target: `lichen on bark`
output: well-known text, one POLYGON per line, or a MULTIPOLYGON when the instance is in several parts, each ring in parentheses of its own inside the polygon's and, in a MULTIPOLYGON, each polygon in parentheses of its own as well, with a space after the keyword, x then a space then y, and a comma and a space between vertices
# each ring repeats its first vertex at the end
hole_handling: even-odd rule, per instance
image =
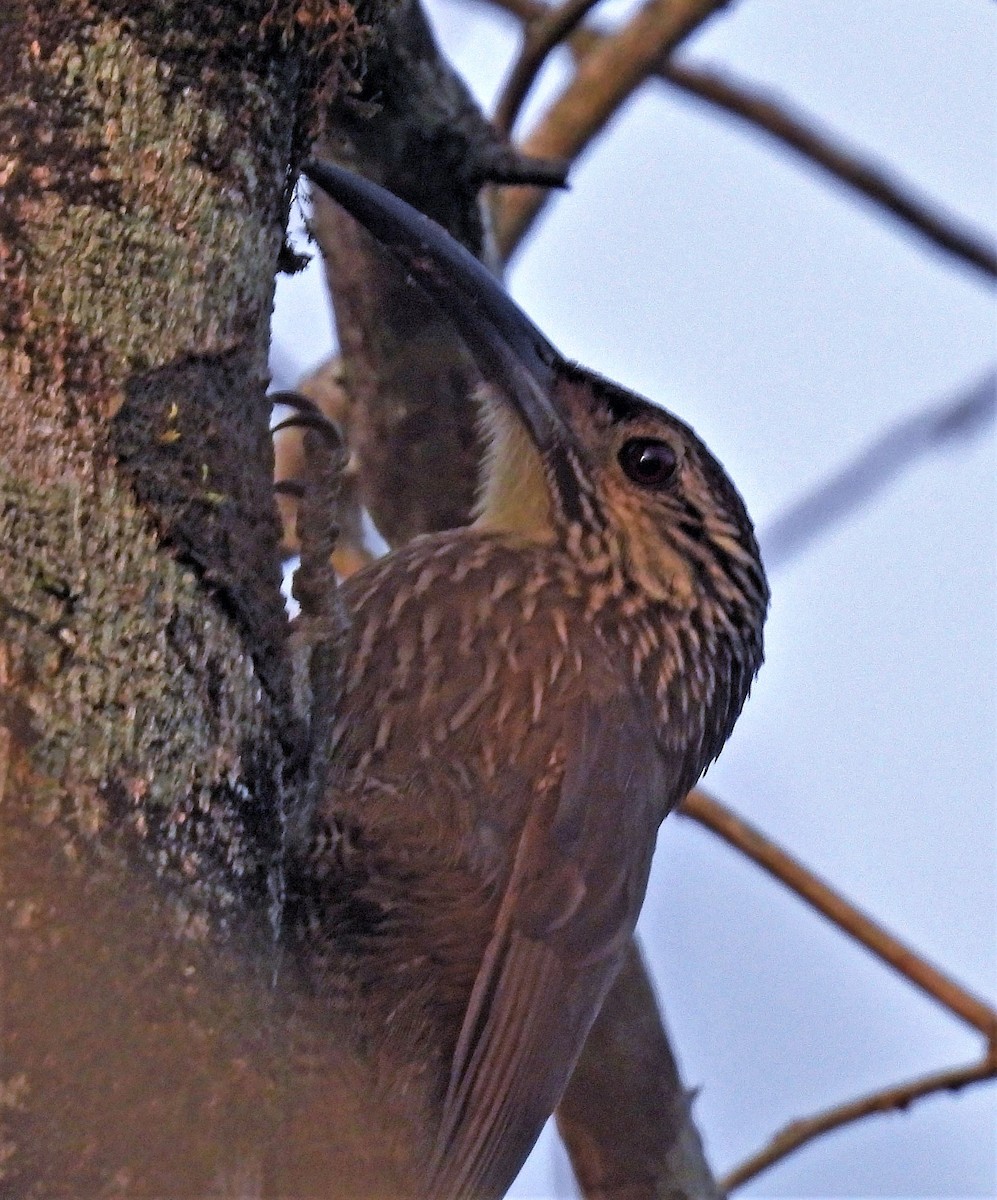
POLYGON ((163 558, 154 534, 128 494, 114 490, 86 495, 70 485, 40 494, 0 474, 0 638, 7 646, 7 691, 17 678, 20 703, 29 710, 34 733, 28 762, 38 781, 36 818, 64 836, 121 845, 146 843, 159 869, 185 884, 186 893, 209 898, 216 912, 228 910, 246 885, 259 887, 279 841, 278 813, 258 802, 253 820, 247 797, 275 771, 266 758, 268 712, 261 685, 238 633, 204 594, 192 569, 163 558))
MULTIPOLYGON (((105 20, 93 27, 88 43, 60 46, 45 65, 57 86, 77 95, 84 114, 79 134, 91 139, 101 152, 91 176, 115 191, 115 208, 67 197, 33 242, 37 302, 103 346, 108 370, 117 374, 154 367, 184 354, 195 344, 202 354, 219 353, 248 338, 260 347, 266 344, 253 323, 268 320, 272 282, 258 264, 274 261, 281 235, 271 205, 259 205, 258 156, 238 147, 228 155, 225 187, 221 189, 207 163, 222 155, 230 134, 225 111, 205 105, 196 93, 168 94, 170 68, 149 55, 121 21, 105 20), (71 289, 67 288, 63 264, 75 259, 71 289), (204 269, 205 247, 210 247, 211 270, 204 269)), ((263 89, 249 88, 244 102, 263 109, 269 100, 263 89)))
POLYGON ((207 1194, 234 1138, 240 1152, 272 1130, 282 1060, 266 1053, 273 970, 273 907, 279 899, 284 813, 294 788, 300 731, 292 714, 265 385, 269 312, 295 166, 315 129, 316 97, 343 85, 363 46, 352 8, 319 0, 251 0, 209 6, 166 0, 16 0, 0 8, 5 70, 0 79, 0 900, 0 1189, 6 1195, 207 1194))
MULTIPOLYGON (((170 1, 65 6, 49 0, 5 8, 0 24, 12 69, 0 91, 2 145, 0 421, 4 540, 0 557, 0 601, 17 644, 46 628, 38 653, 51 665, 25 664, 35 700, 41 773, 130 801, 135 830, 157 828, 166 807, 187 805, 162 827, 190 845, 194 828, 215 825, 219 809, 206 797, 219 785, 255 794, 261 782, 231 737, 229 718, 247 744, 269 745, 269 805, 279 789, 281 759, 295 740, 284 718, 289 694, 265 391, 267 335, 274 275, 290 198, 291 167, 320 111, 315 98, 340 85, 362 49, 363 35, 349 7, 308 1, 191 7, 170 1), (160 673, 163 684, 142 697, 143 679, 160 673)), ((219 821, 219 859, 252 839, 219 821)), ((243 800, 244 820, 253 825, 263 802, 243 800)), ((274 853, 270 831, 253 854, 274 853)))

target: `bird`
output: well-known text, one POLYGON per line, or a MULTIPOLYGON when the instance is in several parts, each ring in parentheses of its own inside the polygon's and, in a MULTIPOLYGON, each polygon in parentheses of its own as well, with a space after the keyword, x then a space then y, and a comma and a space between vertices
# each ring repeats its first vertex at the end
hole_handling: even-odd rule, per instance
POLYGON ((733 482, 694 431, 672 413, 563 357, 484 266, 434 222, 382 187, 336 164, 310 159, 302 173, 356 219, 450 317, 481 371, 480 403, 486 444, 475 519, 468 527, 420 536, 352 576, 340 587, 347 614, 336 707, 327 729, 327 771, 293 840, 287 872, 284 922, 286 953, 318 1002, 352 1018, 357 1051, 376 1058, 385 1092, 405 1093, 420 1115, 421 1143, 398 1194, 480 1200, 504 1195, 556 1105, 629 943, 643 901, 658 827, 725 745, 761 663, 769 591, 750 517, 733 482))

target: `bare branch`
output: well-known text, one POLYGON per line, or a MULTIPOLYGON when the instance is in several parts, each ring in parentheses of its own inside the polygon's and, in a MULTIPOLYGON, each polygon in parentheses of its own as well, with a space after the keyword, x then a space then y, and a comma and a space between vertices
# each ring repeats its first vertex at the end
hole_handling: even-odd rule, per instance
POLYGON ((993 1048, 985 1059, 972 1065, 929 1074, 864 1096, 791 1123, 773 1137, 766 1147, 743 1162, 720 1181, 723 1189, 728 1192, 738 1188, 810 1142, 831 1131, 871 1115, 904 1111, 916 1101, 930 1095, 945 1091, 954 1092, 972 1084, 997 1078, 997 1055, 993 1048))
POLYGON ((678 812, 713 832, 780 881, 846 933, 952 1013, 978 1030, 991 1042, 997 1041, 997 1012, 931 964, 850 902, 778 845, 719 801, 697 789, 687 796, 678 812))
POLYGON ((992 372, 950 400, 904 419, 885 432, 850 463, 807 495, 792 504, 762 531, 760 539, 766 564, 770 569, 781 565, 798 554, 831 526, 843 519, 919 458, 958 437, 970 437, 993 420, 997 409, 997 373, 992 372))
MULTIPOLYGON (((997 254, 992 243, 977 232, 962 226, 957 217, 943 211, 935 202, 918 196, 912 186, 888 169, 873 164, 859 151, 844 145, 834 132, 818 126, 811 117, 792 110, 785 102, 731 77, 729 73, 681 64, 662 55, 652 72, 665 82, 738 117, 814 162, 843 184, 859 192, 934 245, 992 278, 997 277, 997 254)), ((494 4, 526 24, 543 22, 549 11, 539 0, 490 0, 494 4)), ((584 26, 572 32, 569 43, 577 59, 583 59, 604 44, 612 35, 584 26)), ((517 234, 503 235, 503 252, 510 256, 527 226, 517 234)))
POLYGON ((524 41, 520 56, 514 65, 496 106, 493 122, 503 134, 510 134, 521 107, 547 57, 577 26, 599 0, 566 0, 560 7, 543 10, 535 19, 526 21, 524 25, 524 41))
MULTIPOLYGON (((718 10, 726 6, 729 0, 648 0, 620 31, 594 42, 591 51, 580 59, 575 76, 522 146, 528 156, 546 159, 575 158, 596 135, 631 94, 654 71, 667 54, 718 10)), ((547 192, 541 189, 506 189, 497 199, 497 244, 506 259, 546 203, 547 192)))
POLYGON ((997 278, 997 254, 992 243, 976 232, 961 227, 958 219, 917 194, 910 184, 898 179, 892 172, 871 162, 858 151, 844 145, 831 131, 821 127, 813 118, 793 110, 786 102, 734 79, 728 73, 681 64, 672 60, 663 67, 662 76, 672 85, 742 119, 824 169, 838 181, 858 191, 943 250, 979 270, 992 279, 997 278))
POLYGON ((981 1063, 931 1074, 860 1097, 787 1125, 762 1149, 719 1181, 724 1192, 732 1191, 823 1134, 876 1113, 903 1110, 920 1098, 941 1091, 954 1091, 973 1083, 997 1077, 997 1012, 952 980, 849 902, 801 863, 724 805, 698 789, 688 795, 678 811, 711 831, 757 864, 946 1009, 980 1031, 988 1040, 988 1055, 981 1063))
POLYGON ((569 1152, 576 1178, 585 1200, 720 1200, 720 1191, 706 1160, 704 1149, 690 1112, 693 1094, 685 1090, 659 1011, 654 990, 635 939, 590 1033, 557 1112, 558 1129, 569 1152))

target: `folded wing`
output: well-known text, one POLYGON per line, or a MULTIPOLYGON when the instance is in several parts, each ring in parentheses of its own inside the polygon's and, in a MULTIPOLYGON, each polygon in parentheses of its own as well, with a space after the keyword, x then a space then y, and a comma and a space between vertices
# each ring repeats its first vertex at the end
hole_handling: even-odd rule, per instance
POLYGON ((561 1096, 589 1029, 619 966, 644 896, 657 827, 669 803, 667 770, 650 730, 628 697, 589 703, 563 753, 563 770, 536 800, 519 839, 514 864, 472 992, 456 1048, 428 1189, 431 1196, 481 1198, 503 1196, 561 1096))

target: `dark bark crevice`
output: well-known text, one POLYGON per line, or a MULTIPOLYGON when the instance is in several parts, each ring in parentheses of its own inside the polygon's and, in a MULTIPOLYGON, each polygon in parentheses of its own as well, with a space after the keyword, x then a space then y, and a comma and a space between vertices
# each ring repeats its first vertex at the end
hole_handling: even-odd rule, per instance
MULTIPOLYGON (((181 560, 193 564, 224 610, 237 622, 262 680, 278 710, 289 706, 289 664, 286 651, 287 621, 280 585, 279 546, 280 530, 272 487, 272 445, 268 426, 270 405, 264 394, 264 381, 243 353, 181 361, 132 378, 126 385, 126 400, 112 423, 110 445, 142 508, 153 515, 159 532, 181 560)), ((287 728, 288 740, 293 742, 293 728, 287 728)))

